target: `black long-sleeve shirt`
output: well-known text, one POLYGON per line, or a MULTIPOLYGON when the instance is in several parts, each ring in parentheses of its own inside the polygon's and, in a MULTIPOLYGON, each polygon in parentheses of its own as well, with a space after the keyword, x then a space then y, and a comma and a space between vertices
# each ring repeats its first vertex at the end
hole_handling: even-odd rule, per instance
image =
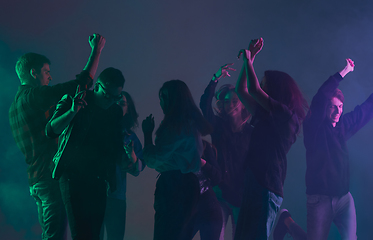
POLYGON ((349 192, 349 156, 346 141, 365 125, 373 116, 373 93, 363 104, 356 106, 354 110, 341 116, 335 127, 333 127, 327 116, 327 109, 334 90, 337 89, 342 78, 340 74, 336 73, 327 80, 320 88, 312 100, 309 112, 303 125, 304 133, 304 142, 306 149, 307 170, 306 171, 306 193, 310 195, 315 194, 334 196, 341 196, 349 192))
POLYGON ((217 148, 218 164, 222 172, 222 179, 218 186, 222 192, 222 197, 229 203, 237 207, 241 205, 244 188, 245 163, 247 159, 247 155, 249 147, 251 135, 253 129, 249 124, 245 124, 241 132, 233 132, 228 121, 220 117, 215 115, 212 106, 212 102, 217 84, 213 81, 210 81, 203 94, 200 101, 200 107, 205 118, 213 125, 214 129, 213 133, 211 135, 213 145, 217 148))

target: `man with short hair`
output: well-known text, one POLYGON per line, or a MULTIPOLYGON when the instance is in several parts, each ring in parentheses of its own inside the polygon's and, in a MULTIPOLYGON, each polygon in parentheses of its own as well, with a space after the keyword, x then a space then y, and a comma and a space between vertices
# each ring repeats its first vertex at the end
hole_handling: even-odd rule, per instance
POLYGON ((77 86, 88 87, 92 85, 92 79, 96 72, 101 51, 105 44, 105 39, 97 34, 95 34, 89 37, 89 42, 92 50, 87 63, 83 71, 78 75, 76 79, 68 82, 51 86, 47 86, 52 79, 50 72, 50 60, 42 55, 34 53, 28 53, 20 57, 16 65, 16 71, 21 83, 17 93, 9 111, 9 119, 12 133, 17 145, 25 156, 26 163, 29 165, 27 170, 31 196, 33 196, 37 204, 39 222, 42 228, 42 239, 64 239, 66 227, 66 215, 62 201, 58 182, 52 179, 51 169, 53 157, 57 150, 57 143, 56 139, 50 139, 45 136, 45 127, 51 116, 55 106, 61 97, 67 93, 73 94, 77 86))
POLYGON ((62 196, 66 209, 73 240, 87 239, 92 240, 99 240, 100 232, 105 213, 108 182, 110 190, 114 192, 116 183, 115 172, 117 163, 123 166, 125 155, 121 126, 122 114, 122 109, 115 103, 122 98, 121 94, 125 80, 120 70, 113 68, 106 68, 99 76, 93 91, 88 91, 77 89, 75 96, 65 95, 57 105, 56 111, 46 127, 48 137, 59 137, 59 148, 54 158, 55 166, 52 177, 59 180, 62 196))
POLYGON ((304 122, 303 128, 304 132, 304 142, 306 149, 307 171, 306 170, 307 216, 307 233, 302 230, 299 225, 295 223, 290 214, 286 209, 282 210, 276 227, 274 231, 274 240, 283 239, 287 231, 294 239, 323 240, 328 239, 329 231, 333 221, 341 235, 342 239, 356 240, 356 215, 354 201, 349 189, 349 156, 346 141, 370 121, 373 116, 373 94, 361 105, 356 106, 354 110, 342 116, 343 108, 344 96, 338 88, 339 84, 347 73, 354 70, 354 64, 351 59, 347 59, 347 66, 339 72, 329 78, 320 88, 312 101, 309 112, 304 122))

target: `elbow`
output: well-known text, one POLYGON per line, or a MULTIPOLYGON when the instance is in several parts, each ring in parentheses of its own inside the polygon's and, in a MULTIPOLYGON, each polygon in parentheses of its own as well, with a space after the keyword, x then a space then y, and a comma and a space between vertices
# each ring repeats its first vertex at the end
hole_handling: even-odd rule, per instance
POLYGON ((58 134, 56 134, 53 130, 52 125, 51 127, 51 122, 48 122, 45 129, 45 135, 49 138, 56 138, 60 135, 58 134))

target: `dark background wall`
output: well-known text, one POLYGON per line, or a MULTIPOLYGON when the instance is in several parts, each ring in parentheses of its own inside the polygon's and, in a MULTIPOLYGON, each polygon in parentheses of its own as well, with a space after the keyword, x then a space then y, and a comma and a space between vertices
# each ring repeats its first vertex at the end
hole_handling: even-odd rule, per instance
MULTIPOLYGON (((131 93, 134 98, 141 120, 151 113, 155 116, 157 126, 163 117, 158 98, 158 90, 164 81, 179 78, 188 84, 197 103, 214 72, 223 64, 233 62, 238 70, 242 63, 235 58, 239 49, 247 47, 250 39, 264 37, 264 47, 261 53, 257 56, 255 66, 259 77, 263 76, 263 71, 267 69, 281 70, 290 74, 298 83, 310 102, 320 85, 330 76, 344 67, 346 58, 352 58, 356 64, 355 71, 347 76, 340 86, 345 95, 345 112, 349 111, 366 99, 373 90, 372 74, 373 4, 369 1, 357 1, 337 0, 323 1, 265 0, 261 1, 237 0, 228 1, 218 0, 182 0, 72 1, 23 0, 7 1, 3 0, 0 9, 0 68, 1 82, 0 121, 1 125, 0 146, 0 238, 10 240, 25 239, 29 240, 40 239, 40 233, 35 202, 29 195, 24 158, 16 146, 10 132, 8 121, 8 110, 19 84, 14 68, 17 58, 24 53, 32 51, 48 56, 52 62, 51 69, 54 84, 72 79, 84 67, 90 51, 88 36, 97 32, 106 37, 107 43, 102 53, 98 73, 108 66, 119 68, 126 78, 125 90, 131 93)), ((351 164, 351 192, 355 198, 358 226, 358 238, 371 239, 371 220, 373 195, 371 189, 373 181, 371 135, 373 131, 373 122, 369 124, 349 141, 351 164)), ((138 178, 128 177, 128 205, 126 239, 151 239, 153 228, 153 196, 157 173, 151 169, 146 169, 138 178)), ((288 174, 285 184, 285 197, 283 207, 288 208, 302 227, 306 227, 305 166, 305 151, 301 135, 288 154, 288 174)), ((239 70, 229 79, 221 79, 220 84, 236 82, 239 70)), ((334 226, 330 233, 330 239, 341 239, 334 226)), ((141 128, 136 130, 142 141, 141 128)))

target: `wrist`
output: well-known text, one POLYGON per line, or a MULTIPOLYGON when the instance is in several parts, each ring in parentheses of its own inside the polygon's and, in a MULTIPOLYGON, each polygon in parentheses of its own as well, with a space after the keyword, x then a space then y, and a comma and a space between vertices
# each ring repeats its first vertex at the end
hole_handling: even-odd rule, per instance
POLYGON ((101 52, 102 48, 100 48, 97 46, 93 46, 91 50, 91 54, 97 55, 101 54, 101 52))
POLYGON ((348 72, 349 74, 349 72, 348 68, 343 68, 345 69, 342 69, 339 73, 343 79, 345 76, 345 74, 346 76, 348 72))
POLYGON ((211 80, 211 81, 218 82, 218 78, 219 79, 216 75, 217 74, 214 74, 211 80))

